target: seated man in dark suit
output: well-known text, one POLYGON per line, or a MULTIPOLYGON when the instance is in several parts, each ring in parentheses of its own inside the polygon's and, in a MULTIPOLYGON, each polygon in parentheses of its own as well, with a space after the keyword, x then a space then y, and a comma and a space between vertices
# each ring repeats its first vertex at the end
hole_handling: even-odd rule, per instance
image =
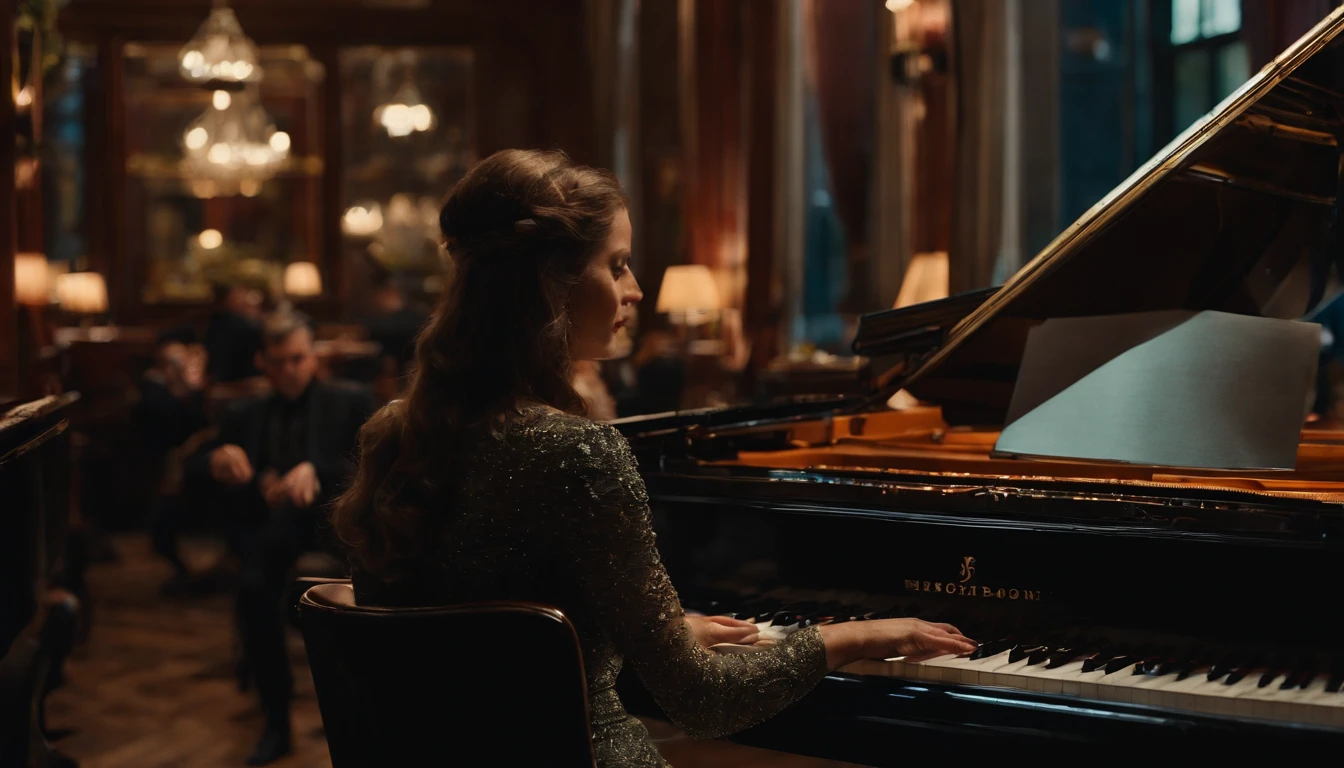
POLYGON ((251 667, 266 719, 266 729, 248 764, 263 765, 290 751, 289 703, 293 691, 284 638, 285 596, 295 562, 301 553, 330 545, 318 537, 325 504, 337 494, 352 472, 358 430, 375 407, 370 390, 316 379, 318 365, 311 322, 295 312, 268 317, 262 328, 262 347, 256 362, 273 387, 273 394, 236 402, 221 415, 217 440, 198 454, 198 472, 207 473, 227 494, 236 526, 232 541, 240 560, 238 611, 246 661, 251 667))

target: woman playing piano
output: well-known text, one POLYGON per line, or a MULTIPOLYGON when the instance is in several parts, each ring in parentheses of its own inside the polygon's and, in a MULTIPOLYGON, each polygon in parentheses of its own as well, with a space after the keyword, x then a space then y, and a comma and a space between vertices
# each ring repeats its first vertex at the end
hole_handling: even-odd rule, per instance
POLYGON ((583 648, 599 767, 664 765, 640 721, 626 714, 613 688, 623 660, 632 666, 669 716, 693 737, 716 737, 759 723, 803 696, 827 671, 858 659, 971 651, 976 646, 950 625, 899 619, 812 626, 761 652, 722 656, 706 649, 717 642, 752 643, 755 625, 720 617, 687 617, 658 557, 646 493, 629 447, 615 428, 586 419, 570 376, 574 362, 610 357, 618 329, 631 318, 642 295, 631 269, 631 227, 623 192, 612 174, 574 164, 561 153, 507 150, 479 162, 455 187, 440 214, 440 226, 457 271, 447 294, 417 341, 415 371, 405 398, 388 404, 362 428, 360 470, 333 512, 333 528, 349 548, 358 600, 373 605, 442 604, 495 599, 539 602, 559 606, 575 623, 583 648))

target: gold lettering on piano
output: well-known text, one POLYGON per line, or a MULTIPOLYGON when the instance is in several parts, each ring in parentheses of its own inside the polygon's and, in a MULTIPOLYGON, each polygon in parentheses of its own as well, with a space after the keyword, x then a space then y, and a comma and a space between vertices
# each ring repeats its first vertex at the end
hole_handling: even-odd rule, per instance
POLYGON ((963 558, 959 573, 962 577, 959 582, 967 582, 974 576, 975 570, 975 557, 967 556, 963 558))
POLYGON ((966 583, 975 577, 977 569, 975 557, 966 556, 962 558, 958 573, 960 579, 958 583, 924 580, 904 579, 905 589, 912 592, 939 593, 955 596, 963 596, 1040 602, 1043 598, 1043 591, 1012 588, 995 587, 966 583))

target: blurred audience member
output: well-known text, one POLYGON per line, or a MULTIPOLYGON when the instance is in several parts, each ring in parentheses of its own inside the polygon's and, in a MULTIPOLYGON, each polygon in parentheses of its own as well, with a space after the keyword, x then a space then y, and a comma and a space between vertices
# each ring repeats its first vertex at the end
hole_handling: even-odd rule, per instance
POLYGON ((354 467, 352 459, 359 429, 373 408, 372 393, 359 386, 316 380, 318 364, 311 321, 296 312, 269 316, 262 328, 262 348, 255 361, 274 389, 271 394, 234 402, 221 416, 217 438, 194 457, 194 471, 210 478, 227 497, 235 529, 231 538, 240 560, 238 607, 246 664, 253 674, 266 719, 265 730, 248 762, 252 765, 264 765, 288 753, 291 747, 289 709, 293 685, 284 638, 284 602, 293 567, 302 553, 331 548, 332 543, 318 536, 325 504, 337 494, 354 467))
POLYGON ((191 440, 206 427, 204 391, 206 355, 189 332, 170 332, 159 336, 155 364, 145 372, 139 384, 139 398, 134 409, 134 419, 151 468, 149 526, 155 551, 169 562, 175 573, 163 587, 166 594, 184 592, 190 574, 178 551, 177 536, 182 523, 183 501, 181 476, 183 455, 191 450, 191 440))
POLYGON ((234 284, 223 289, 219 299, 220 305, 211 316, 203 339, 208 358, 208 373, 213 383, 234 382, 256 376, 260 373, 255 364, 255 356, 260 347, 261 324, 263 297, 260 291, 243 284, 234 284))
POLYGON ((371 312, 363 323, 368 331, 370 339, 380 344, 384 358, 392 358, 398 375, 404 374, 413 359, 415 338, 428 317, 427 313, 409 305, 404 293, 393 276, 387 276, 380 280, 373 290, 371 312))

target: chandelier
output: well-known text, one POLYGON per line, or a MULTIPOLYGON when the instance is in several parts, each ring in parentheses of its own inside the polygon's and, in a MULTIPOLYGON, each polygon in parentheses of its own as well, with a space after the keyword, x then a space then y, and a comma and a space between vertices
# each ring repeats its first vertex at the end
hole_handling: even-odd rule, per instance
POLYGON ((192 39, 179 52, 180 73, 188 80, 197 83, 206 83, 214 81, 239 82, 258 82, 262 76, 255 44, 244 33, 233 11, 221 0, 215 0, 215 5, 192 39))
POLYGON ((262 182, 274 176, 290 154, 291 138, 286 132, 278 131, 261 104, 256 88, 245 88, 233 94, 220 89, 213 93, 211 106, 185 129, 182 139, 185 169, 193 179, 210 184, 207 188, 217 194, 237 188, 247 195, 250 190, 259 190, 262 182))
POLYGON ((375 110, 374 118, 387 132, 390 137, 399 138, 408 136, 415 132, 429 131, 434 126, 434 114, 428 105, 424 103, 417 88, 408 80, 396 93, 390 102, 380 106, 375 110))

